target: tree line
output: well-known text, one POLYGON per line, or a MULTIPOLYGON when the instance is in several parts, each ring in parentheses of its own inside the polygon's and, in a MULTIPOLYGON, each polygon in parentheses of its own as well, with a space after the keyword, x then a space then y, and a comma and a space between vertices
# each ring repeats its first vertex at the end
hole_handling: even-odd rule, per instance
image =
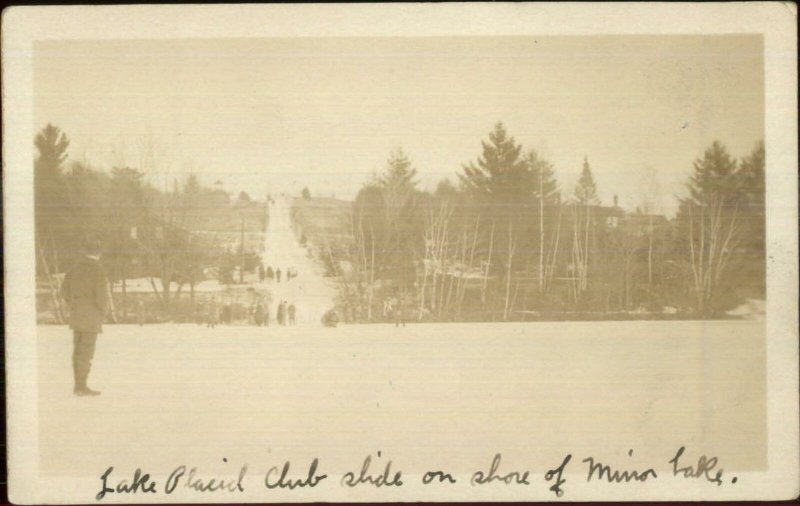
POLYGON ((445 178, 434 191, 421 191, 412 162, 401 149, 392 153, 382 174, 365 184, 356 196, 347 226, 353 239, 345 245, 326 245, 324 259, 341 276, 345 306, 365 321, 378 320, 381 301, 390 296, 404 301, 408 311, 421 320, 516 320, 541 317, 598 318, 620 315, 717 317, 747 298, 763 298, 765 269, 764 144, 760 141, 749 156, 736 161, 720 142, 714 142, 696 161, 686 184, 688 196, 678 197, 678 215, 671 220, 650 210, 630 212, 613 205, 601 205, 590 161, 585 158, 580 177, 572 192, 562 189, 551 163, 534 150, 525 150, 499 122, 481 144, 480 156, 462 167, 455 182, 445 178))
MULTIPOLYGON (((100 242, 104 249, 103 262, 111 282, 121 282, 124 296, 125 279, 147 278, 163 313, 168 316, 175 300, 186 290, 194 304, 194 285, 210 276, 217 277, 222 282, 233 282, 232 270, 240 264, 240 254, 225 248, 216 237, 198 233, 201 217, 196 210, 207 206, 229 207, 227 194, 218 189, 204 187, 194 174, 179 180, 159 171, 153 153, 145 151, 142 156, 153 171, 154 177, 148 178, 143 169, 122 165, 103 171, 78 160, 68 161, 69 138, 57 127, 49 124, 33 138, 38 154, 34 162, 35 241, 37 282, 51 293, 56 320, 64 319, 57 292, 59 276, 83 254, 83 242, 88 236, 100 242)), ((258 258, 250 252, 246 257, 246 266, 252 270, 258 258)))

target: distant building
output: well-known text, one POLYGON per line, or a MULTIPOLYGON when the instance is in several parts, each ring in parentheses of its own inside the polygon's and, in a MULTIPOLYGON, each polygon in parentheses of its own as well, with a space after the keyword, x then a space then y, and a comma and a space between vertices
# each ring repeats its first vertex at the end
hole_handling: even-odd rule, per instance
POLYGON ((631 213, 625 215, 620 224, 627 230, 635 235, 640 237, 649 233, 651 229, 656 230, 660 229, 668 225, 669 221, 664 215, 656 214, 631 213))

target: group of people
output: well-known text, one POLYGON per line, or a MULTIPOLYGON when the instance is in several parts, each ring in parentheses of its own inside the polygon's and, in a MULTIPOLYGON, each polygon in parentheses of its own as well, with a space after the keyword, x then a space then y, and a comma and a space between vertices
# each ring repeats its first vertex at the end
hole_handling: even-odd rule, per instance
POLYGON ((283 271, 278 267, 274 269, 272 266, 267 266, 265 270, 264 265, 260 265, 258 271, 259 279, 262 283, 266 281, 271 282, 274 280, 278 283, 280 283, 284 272, 286 282, 298 276, 296 268, 288 267, 283 271))
POLYGON ((222 323, 230 324, 232 320, 232 307, 230 303, 226 303, 220 307, 216 297, 212 297, 204 311, 200 312, 205 316, 204 321, 199 323, 205 323, 206 327, 213 328, 222 323))
POLYGON ((277 310, 276 318, 278 325, 289 325, 291 326, 296 325, 296 308, 294 304, 290 304, 285 300, 279 302, 277 310))
POLYGON ((250 321, 253 325, 258 326, 269 326, 269 315, 268 308, 264 305, 260 299, 259 299, 250 306, 249 311, 249 315, 250 321))
MULTIPOLYGON (((220 324, 229 324, 233 323, 234 317, 234 310, 233 306, 229 301, 221 306, 213 296, 201 313, 204 317, 200 323, 204 323, 209 328, 213 328, 220 324)), ((259 298, 251 304, 247 310, 248 323, 257 326, 269 326, 270 322, 270 315, 268 306, 263 300, 259 298)), ((286 326, 289 325, 296 325, 296 318, 297 314, 296 305, 287 301, 283 300, 278 303, 276 315, 276 321, 278 325, 286 326)))

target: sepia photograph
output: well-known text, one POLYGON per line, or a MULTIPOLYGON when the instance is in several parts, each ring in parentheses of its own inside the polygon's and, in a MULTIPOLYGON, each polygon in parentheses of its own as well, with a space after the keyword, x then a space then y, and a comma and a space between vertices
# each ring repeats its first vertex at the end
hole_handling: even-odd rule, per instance
MULTIPOLYGON (((790 119, 770 111, 771 97, 797 95, 768 71, 783 66, 796 84, 796 40, 771 46, 771 35, 759 30, 632 33, 560 33, 554 28, 487 33, 408 32, 362 33, 356 18, 382 19, 392 6, 349 6, 337 12, 355 15, 333 32, 314 29, 313 6, 247 8, 256 16, 299 21, 298 34, 230 28, 228 33, 133 27, 128 35, 108 36, 97 25, 85 35, 35 36, 63 10, 77 21, 131 14, 135 21, 164 19, 155 7, 10 11, 38 28, 4 37, 4 123, 14 120, 14 144, 4 132, 3 150, 28 150, 4 168, 6 268, 12 274, 5 296, 26 309, 7 319, 6 343, 24 335, 24 366, 16 370, 9 354, 9 385, 25 408, 9 407, 10 484, 14 503, 211 502, 608 500, 769 498, 770 478, 795 476, 773 490, 788 497, 797 493, 797 456, 773 451, 776 444, 797 452, 797 205, 796 134, 771 141, 770 118, 796 126, 796 106, 790 119), (10 177, 24 172, 26 206, 12 209, 10 177), (783 411, 770 408, 778 365, 786 368, 783 411), (28 108, 24 121, 5 107, 10 94, 28 108), (36 471, 23 479, 15 472, 15 451, 20 463, 36 471), (23 435, 14 441, 15 420, 26 420, 23 435), (24 38, 26 57, 17 57, 13 43, 24 38), (22 93, 8 91, 12 79, 26 87, 22 93)), ((468 18, 471 11, 549 19, 533 6, 478 6, 446 15, 468 18)), ((763 25, 778 4, 717 6, 734 20, 751 7, 763 25)), ((425 17, 407 4, 397 15, 425 17)), ((218 6, 229 21, 243 16, 218 6)), ((687 19, 674 7, 675 23, 687 19)))

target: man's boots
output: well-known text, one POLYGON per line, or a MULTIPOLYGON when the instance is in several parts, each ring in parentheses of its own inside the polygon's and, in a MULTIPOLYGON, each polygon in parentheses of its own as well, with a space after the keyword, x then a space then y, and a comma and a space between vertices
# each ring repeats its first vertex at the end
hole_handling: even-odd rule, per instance
POLYGON ((73 394, 78 396, 97 396, 101 394, 101 392, 91 389, 87 386, 87 382, 89 370, 85 365, 74 363, 73 365, 75 384, 73 394))

